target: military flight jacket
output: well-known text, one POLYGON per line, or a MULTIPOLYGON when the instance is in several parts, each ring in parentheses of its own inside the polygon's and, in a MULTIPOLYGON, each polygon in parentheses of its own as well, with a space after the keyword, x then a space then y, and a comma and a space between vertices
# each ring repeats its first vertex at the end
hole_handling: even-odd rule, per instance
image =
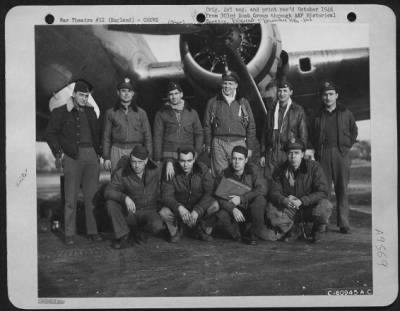
POLYGON ((210 146, 212 138, 220 136, 231 137, 236 137, 246 139, 247 147, 252 150, 254 150, 256 137, 256 129, 254 117, 248 100, 241 96, 237 93, 234 101, 229 105, 226 101, 221 92, 219 92, 216 96, 212 97, 208 102, 204 116, 204 138, 206 146, 210 146), (240 101, 245 107, 246 112, 239 113, 241 106, 240 101), (247 114, 248 120, 244 120, 245 118, 244 114, 247 114))
POLYGON ((174 163, 175 175, 171 181, 167 181, 165 177, 162 178, 161 189, 161 201, 176 214, 178 214, 178 207, 181 205, 190 211, 195 210, 201 217, 214 200, 213 193, 215 186, 214 180, 211 175, 208 168, 205 164, 195 161, 192 171, 187 177, 177 161, 174 163))
MULTIPOLYGON (((338 103, 336 107, 337 114, 337 132, 338 145, 339 151, 343 154, 347 153, 352 146, 355 142, 358 134, 358 130, 353 114, 346 108, 339 103, 338 103)), ((323 151, 324 133, 326 118, 325 112, 321 109, 313 120, 312 125, 312 130, 311 143, 315 151, 315 155, 316 159, 319 159, 323 151)))
POLYGON ((189 147, 194 148, 198 155, 201 151, 203 143, 203 129, 200 120, 196 111, 185 103, 184 108, 181 113, 180 119, 179 123, 174 111, 169 105, 165 104, 156 114, 154 121, 153 134, 154 134, 153 157, 154 161, 160 161, 162 157, 162 152, 176 152, 178 148, 189 147))
MULTIPOLYGON (((282 123, 280 130, 280 140, 281 146, 278 146, 279 148, 283 146, 292 138, 301 139, 306 146, 307 144, 308 136, 306 118, 305 113, 302 107, 293 101, 292 102, 282 123)), ((276 106, 277 102, 273 103, 275 104, 265 102, 268 114, 267 117, 262 134, 261 141, 261 155, 264 155, 266 151, 270 150, 273 146, 273 138, 274 116, 276 106)))
MULTIPOLYGON (((242 183, 250 187, 252 190, 240 196, 241 205, 243 208, 247 208, 249 203, 256 197, 260 195, 264 197, 268 194, 268 187, 267 183, 265 179, 261 174, 257 166, 253 164, 247 163, 245 166, 243 174, 238 179, 234 172, 231 166, 230 166, 223 171, 222 176, 233 179, 242 183)), ((219 203, 222 208, 232 212, 234 205, 226 200, 220 199, 219 203)), ((219 177, 218 184, 221 177, 219 177)))
POLYGON ((159 193, 161 170, 155 163, 149 160, 144 171, 142 179, 137 176, 132 169, 128 157, 124 157, 124 164, 112 174, 111 181, 106 188, 104 196, 106 200, 113 200, 119 203, 123 206, 125 206, 125 199, 127 195, 133 200, 138 210, 143 209, 154 209, 158 208, 159 193))
POLYGON ((134 144, 141 144, 146 147, 149 152, 151 158, 152 150, 152 138, 151 129, 146 112, 141 108, 135 105, 131 105, 126 115, 121 104, 117 103, 114 107, 107 110, 104 118, 103 141, 103 159, 110 159, 110 152, 113 144, 123 144, 127 143, 134 144))
MULTIPOLYGON (((80 132, 79 129, 79 113, 74 105, 72 97, 71 97, 66 104, 53 110, 51 113, 49 122, 46 131, 46 140, 54 156, 59 156, 63 153, 74 159, 78 159, 79 155, 80 132)), ((87 106, 83 108, 88 120, 92 141, 93 147, 98 155, 101 156, 100 135, 100 125, 93 107, 87 106)))
POLYGON ((287 161, 277 168, 273 175, 271 189, 269 196, 270 201, 280 209, 284 208, 282 204, 284 199, 288 197, 288 195, 292 195, 300 199, 305 207, 318 203, 322 199, 328 197, 328 190, 326 178, 322 169, 319 163, 313 160, 303 159, 301 163, 296 176, 295 177, 295 186, 291 187, 287 178, 285 175, 289 165, 287 161))

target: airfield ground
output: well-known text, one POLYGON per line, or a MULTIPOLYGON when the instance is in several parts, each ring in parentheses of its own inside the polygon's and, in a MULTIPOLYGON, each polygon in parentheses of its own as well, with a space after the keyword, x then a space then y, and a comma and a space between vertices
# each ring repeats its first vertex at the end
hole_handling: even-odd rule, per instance
MULTIPOLYGON (((261 241, 255 246, 237 243, 223 236, 218 236, 211 242, 201 242, 184 236, 178 244, 170 244, 162 237, 151 237, 146 244, 136 244, 130 248, 116 251, 110 247, 112 236, 111 232, 104 232, 105 241, 96 243, 89 242, 83 235, 78 236, 77 243, 72 246, 66 246, 62 241, 62 233, 48 230, 48 218, 42 213, 38 223, 38 297, 160 297, 213 296, 263 296, 286 295, 325 295, 337 289, 357 289, 371 294, 373 287, 372 277, 371 180, 371 168, 368 162, 356 161, 352 168, 350 192, 352 234, 346 235, 340 233, 335 225, 336 214, 332 215, 329 233, 324 234, 322 244, 312 244, 306 241, 297 241, 289 243, 261 241)), ((38 205, 41 211, 60 207, 60 197, 55 194, 59 186, 38 182, 38 205)))

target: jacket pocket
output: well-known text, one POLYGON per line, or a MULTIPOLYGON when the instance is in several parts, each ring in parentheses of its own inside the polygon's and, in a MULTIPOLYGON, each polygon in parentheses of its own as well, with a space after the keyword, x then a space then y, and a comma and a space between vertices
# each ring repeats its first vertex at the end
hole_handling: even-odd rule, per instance
POLYGON ((350 132, 347 132, 349 131, 343 129, 341 132, 342 134, 342 139, 341 143, 342 145, 350 147, 351 145, 351 136, 350 132))

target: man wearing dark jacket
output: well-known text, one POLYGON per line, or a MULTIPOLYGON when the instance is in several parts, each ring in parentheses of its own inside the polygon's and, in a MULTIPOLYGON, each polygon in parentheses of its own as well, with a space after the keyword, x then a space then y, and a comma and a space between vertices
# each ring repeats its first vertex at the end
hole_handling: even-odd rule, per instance
POLYGON ((257 237, 263 239, 267 239, 265 234, 266 229, 264 225, 264 215, 266 203, 265 197, 268 191, 266 182, 259 170, 253 165, 248 163, 248 148, 241 146, 237 146, 232 149, 231 165, 223 171, 222 177, 229 178, 242 184, 252 189, 241 195, 230 195, 230 200, 219 199, 220 210, 217 215, 217 219, 222 225, 224 230, 231 234, 233 239, 238 241, 242 241, 242 233, 244 241, 252 245, 257 245, 257 237), (238 223, 242 224, 239 227, 238 223), (249 230, 246 229, 250 226, 249 230))
POLYGON ((160 214, 166 224, 170 234, 170 242, 178 242, 181 233, 178 227, 183 224, 194 231, 195 236, 204 241, 212 241, 211 235, 206 232, 208 226, 202 221, 217 211, 218 205, 213 197, 214 185, 214 181, 206 165, 196 160, 196 154, 193 148, 186 148, 178 149, 178 161, 174 163, 175 177, 171 180, 167 180, 167 178, 163 178, 161 186, 161 197, 164 207, 160 210, 160 214))
POLYGON ((157 202, 159 197, 160 175, 160 170, 158 166, 149 159, 149 153, 145 147, 141 146, 135 146, 125 164, 120 165, 123 166, 116 170, 112 175, 110 184, 106 188, 104 196, 106 200, 106 208, 111 218, 115 233, 116 239, 112 245, 113 248, 118 249, 124 248, 128 246, 130 227, 132 227, 134 235, 138 242, 146 241, 146 232, 155 234, 161 231, 164 227, 162 220, 157 212, 158 208, 157 202))
POLYGON ((214 176, 220 175, 222 171, 228 167, 233 147, 240 145, 248 148, 250 158, 256 144, 256 128, 253 114, 248 100, 240 95, 237 90, 240 80, 239 76, 234 71, 228 71, 222 75, 222 84, 221 91, 215 96, 211 98, 208 102, 204 116, 204 125, 205 145, 208 152, 211 153, 211 163, 214 176))
POLYGON ((350 175, 350 168, 351 162, 350 153, 350 149, 355 142, 358 134, 358 129, 352 113, 337 101, 339 95, 337 91, 337 88, 333 82, 326 81, 321 84, 320 92, 324 106, 314 119, 312 125, 312 137, 311 142, 315 151, 315 158, 320 162, 328 181, 328 194, 331 195, 332 183, 333 180, 336 195, 337 207, 337 223, 341 233, 350 233, 348 195, 348 186, 350 175))
POLYGON ((92 87, 87 81, 79 80, 75 84, 72 96, 66 104, 52 111, 46 133, 47 141, 53 154, 56 158, 56 165, 58 169, 63 165, 64 173, 64 184, 65 204, 64 217, 65 241, 67 245, 75 244, 74 237, 76 233, 76 216, 77 200, 81 185, 83 190, 85 210, 85 216, 88 238, 95 241, 99 241, 103 239, 98 233, 97 226, 93 212, 94 206, 92 201, 98 187, 99 173, 99 156, 101 155, 100 144, 100 129, 98 120, 93 107, 88 104, 88 100, 92 87))
POLYGON ((152 143, 152 138, 150 124, 146 113, 142 108, 138 107, 136 100, 137 96, 132 83, 130 79, 126 77, 119 83, 117 92, 119 99, 117 103, 111 108, 106 111, 104 119, 103 140, 103 149, 104 167, 109 170, 116 170, 118 161, 124 156, 128 156, 133 148, 137 145, 145 146, 151 153, 152 143))
POLYGON ((286 153, 283 149, 285 145, 291 138, 300 139, 306 144, 308 137, 307 132, 306 117, 303 108, 292 100, 291 97, 293 93, 293 87, 291 83, 285 79, 282 79, 277 86, 277 96, 278 100, 275 104, 268 103, 266 107, 269 113, 265 125, 261 141, 261 154, 260 163, 262 167, 266 167, 265 174, 267 178, 271 177, 274 169, 286 161, 286 153))
MULTIPOLYGON (((304 159, 305 146, 303 142, 293 138, 286 144, 285 149, 288 159, 284 164, 277 168, 273 175, 273 180, 269 196, 270 202, 267 207, 267 225, 275 231, 275 239, 283 237, 289 237, 293 224, 298 225, 298 228, 302 228, 304 222, 313 223, 311 234, 312 242, 318 242, 320 239, 320 233, 325 231, 331 212, 332 207, 327 197, 327 183, 322 169, 318 163, 312 160, 304 159)), ((294 238, 298 238, 302 236, 304 232, 295 232, 294 238)))
MULTIPOLYGON (((177 159, 177 148, 193 148, 199 155, 203 145, 203 129, 197 111, 190 107, 183 98, 183 91, 180 85, 176 82, 170 81, 168 85, 168 96, 169 100, 156 114, 154 121, 154 134, 153 157, 154 161, 158 162, 162 160, 177 159)), ((172 178, 174 173, 172 161, 167 161, 167 175, 168 179, 172 178)))

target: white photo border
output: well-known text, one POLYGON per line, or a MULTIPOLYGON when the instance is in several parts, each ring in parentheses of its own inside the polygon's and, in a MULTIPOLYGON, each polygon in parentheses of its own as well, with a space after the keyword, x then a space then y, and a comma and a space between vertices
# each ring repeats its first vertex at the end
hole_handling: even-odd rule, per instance
MULTIPOLYGON (((381 5, 332 5, 337 15, 334 20, 319 20, 318 23, 348 23, 347 13, 351 11, 357 13, 357 23, 368 23, 370 31, 370 79, 372 166, 372 217, 373 295, 355 296, 287 296, 282 301, 282 296, 250 297, 121 298, 63 298, 65 304, 55 305, 40 304, 38 294, 37 238, 36 183, 36 165, 34 153, 36 140, 35 117, 35 48, 34 25, 45 25, 44 16, 51 14, 58 16, 81 18, 110 15, 131 16, 133 11, 135 17, 158 16, 158 23, 168 23, 167 16, 173 10, 173 16, 178 16, 186 23, 196 23, 196 15, 205 11, 206 5, 156 6, 138 6, 131 10, 129 6, 23 6, 15 7, 8 12, 5 23, 6 65, 6 126, 7 234, 8 297, 18 308, 92 308, 96 306, 103 308, 193 307, 193 299, 198 307, 262 307, 381 306, 390 304, 397 298, 398 282, 397 170, 396 70, 396 17, 391 9, 381 5), (384 246, 388 266, 382 265, 382 251, 384 246), (23 97, 20 93, 23 85, 23 97)), ((303 5, 309 7, 315 5, 303 5)))

